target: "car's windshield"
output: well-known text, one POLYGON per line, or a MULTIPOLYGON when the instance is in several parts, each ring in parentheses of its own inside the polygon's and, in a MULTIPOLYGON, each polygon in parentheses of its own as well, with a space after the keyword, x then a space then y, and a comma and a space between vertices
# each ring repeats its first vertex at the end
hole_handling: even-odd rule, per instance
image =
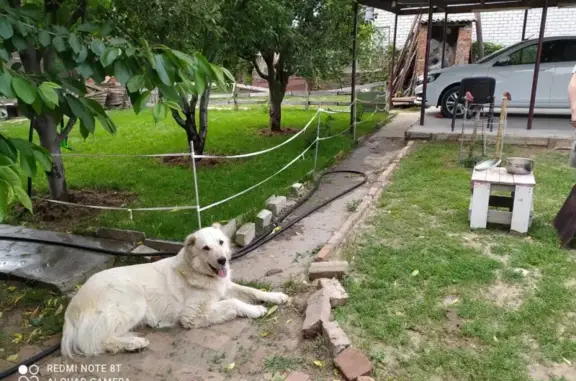
POLYGON ((503 48, 475 62, 475 63, 479 64, 487 62, 493 59, 493 58, 506 52, 514 49, 520 45, 524 43, 520 42, 515 44, 508 47, 503 48))

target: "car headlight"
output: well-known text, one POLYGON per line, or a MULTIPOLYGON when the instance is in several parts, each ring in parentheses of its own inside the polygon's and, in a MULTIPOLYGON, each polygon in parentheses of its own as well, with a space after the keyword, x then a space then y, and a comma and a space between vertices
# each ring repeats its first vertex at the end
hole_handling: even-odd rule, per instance
MULTIPOLYGON (((439 77, 441 73, 433 73, 428 75, 428 83, 430 83, 434 81, 439 77)), ((417 85, 419 85, 423 84, 424 80, 424 76, 422 75, 423 76, 419 76, 417 80, 417 85)))

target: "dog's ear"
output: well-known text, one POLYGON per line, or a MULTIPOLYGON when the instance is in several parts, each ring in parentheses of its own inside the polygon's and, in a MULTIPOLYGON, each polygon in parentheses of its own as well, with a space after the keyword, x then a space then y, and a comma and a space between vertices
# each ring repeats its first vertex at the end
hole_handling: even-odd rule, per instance
POLYGON ((212 227, 216 229, 221 230, 222 226, 222 225, 218 223, 214 223, 213 222, 212 227))
POLYGON ((185 240, 184 245, 185 247, 192 246, 196 243, 196 235, 194 234, 190 234, 185 240))

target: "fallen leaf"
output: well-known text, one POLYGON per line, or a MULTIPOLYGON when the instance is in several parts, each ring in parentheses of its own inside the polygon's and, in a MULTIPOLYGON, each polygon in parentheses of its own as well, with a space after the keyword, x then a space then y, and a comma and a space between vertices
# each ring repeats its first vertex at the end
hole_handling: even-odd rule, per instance
POLYGON ((564 362, 570 366, 572 366, 572 362, 569 360, 563 357, 564 358, 562 358, 564 362))
POLYGON ((411 273, 411 277, 412 275, 413 277, 418 275, 419 274, 419 270, 415 269, 417 270, 415 270, 411 273))
POLYGON ((321 368, 324 366, 323 362, 319 360, 314 360, 315 361, 313 363, 317 366, 321 368))
POLYGON ((235 363, 230 363, 226 368, 227 370, 231 370, 234 369, 235 365, 235 363))
POLYGON ((23 337, 22 334, 18 333, 15 333, 14 336, 15 337, 12 341, 12 343, 17 344, 21 342, 23 337))
POLYGON ((3 314, 4 313, 0 311, 0 320, 2 318, 3 314))
POLYGON ((497 337, 495 336, 493 336, 493 340, 496 342, 498 342, 499 341, 497 337))
POLYGON ((260 333, 261 338, 262 337, 265 337, 269 335, 270 333, 266 331, 264 331, 260 333))
POLYGON ((18 354, 16 354, 9 356, 7 359, 7 361, 11 362, 15 362, 18 358, 18 354))
POLYGON ((9 286, 8 288, 9 292, 10 290, 11 292, 16 290, 16 286, 9 286))
MULTIPOLYGON (((292 321, 292 319, 288 319, 286 322, 286 324, 290 324, 292 321)), ((1 318, 1 314, 0 316, 1 318)))
POLYGON ((16 297, 15 297, 13 301, 13 305, 15 305, 22 299, 24 295, 20 295, 16 297))
POLYGON ((63 310, 63 306, 62 304, 60 305, 59 306, 55 312, 55 314, 56 316, 60 314, 60 312, 61 314, 63 310))
POLYGON ((273 313, 277 311, 278 307, 279 306, 275 305, 271 307, 268 311, 265 316, 269 316, 273 314, 273 313))

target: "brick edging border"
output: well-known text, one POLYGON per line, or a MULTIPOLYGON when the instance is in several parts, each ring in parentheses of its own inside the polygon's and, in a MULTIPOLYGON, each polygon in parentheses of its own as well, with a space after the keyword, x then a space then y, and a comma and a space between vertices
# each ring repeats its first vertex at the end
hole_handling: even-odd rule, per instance
POLYGON ((405 147, 400 151, 389 165, 378 177, 376 181, 368 191, 368 193, 364 196, 362 201, 354 212, 349 216, 341 227, 335 232, 318 253, 314 259, 317 262, 326 261, 340 244, 344 242, 351 230, 364 215, 371 204, 376 200, 378 200, 388 182, 390 176, 396 169, 401 159, 405 157, 410 150, 414 145, 414 141, 409 141, 405 147))

